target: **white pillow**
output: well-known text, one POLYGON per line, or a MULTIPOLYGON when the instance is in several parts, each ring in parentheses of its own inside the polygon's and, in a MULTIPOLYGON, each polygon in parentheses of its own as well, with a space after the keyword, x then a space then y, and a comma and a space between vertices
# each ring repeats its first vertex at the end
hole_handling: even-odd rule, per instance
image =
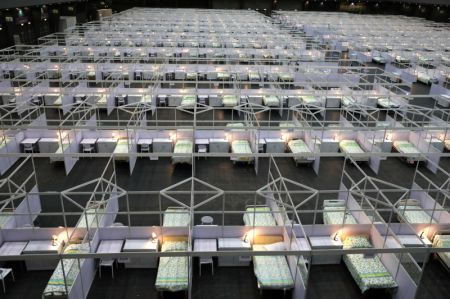
POLYGON ((285 250, 285 246, 283 242, 278 242, 276 243, 275 243, 264 245, 265 249, 268 251, 283 251, 285 250))

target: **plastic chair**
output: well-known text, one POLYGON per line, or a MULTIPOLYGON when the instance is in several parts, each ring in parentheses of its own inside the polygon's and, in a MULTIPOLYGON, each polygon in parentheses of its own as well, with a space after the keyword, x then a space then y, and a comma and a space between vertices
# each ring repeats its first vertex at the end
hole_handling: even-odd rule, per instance
POLYGON ((211 257, 200 257, 199 260, 199 274, 201 277, 201 271, 202 265, 207 264, 211 264, 212 275, 214 275, 214 267, 213 258, 211 257))
POLYGON ((99 263, 99 276, 101 279, 101 271, 102 267, 110 267, 111 269, 112 278, 114 279, 114 268, 115 260, 113 259, 101 259, 99 263))

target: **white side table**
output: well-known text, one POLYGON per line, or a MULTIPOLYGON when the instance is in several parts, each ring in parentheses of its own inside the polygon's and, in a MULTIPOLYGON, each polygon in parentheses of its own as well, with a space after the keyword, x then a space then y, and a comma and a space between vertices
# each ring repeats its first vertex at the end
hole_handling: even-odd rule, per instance
MULTIPOLYGON (((309 238, 312 249, 342 249, 344 244, 339 240, 335 240, 329 236, 319 236, 317 237, 311 237, 309 238)), ((324 255, 322 256, 314 256, 312 260, 312 264, 339 264, 341 259, 341 255, 324 255)))
MULTIPOLYGON (((218 251, 250 251, 251 247, 250 243, 245 242, 240 238, 218 238, 218 251)), ((219 256, 219 266, 249 266, 251 260, 251 256, 247 256, 219 256)))
MULTIPOLYGON (((150 239, 126 239, 125 243, 122 249, 122 252, 158 252, 159 243, 157 239, 154 241, 150 239)), ((125 263, 125 268, 157 268, 157 264, 158 258, 150 256, 136 257, 129 258, 129 262, 125 263)))

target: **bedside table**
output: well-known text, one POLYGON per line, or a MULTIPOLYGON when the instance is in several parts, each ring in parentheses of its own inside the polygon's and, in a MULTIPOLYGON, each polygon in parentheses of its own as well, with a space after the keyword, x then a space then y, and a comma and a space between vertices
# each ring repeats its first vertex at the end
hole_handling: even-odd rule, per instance
MULTIPOLYGON (((240 238, 218 238, 218 251, 251 251, 251 245, 245 242, 240 238)), ((249 266, 251 260, 251 256, 241 256, 235 255, 237 256, 219 256, 219 266, 249 266)))
MULTIPOLYGON (((332 237, 328 236, 321 236, 319 237, 309 237, 310 242, 312 250, 317 249, 342 249, 344 244, 339 240, 335 241, 332 237)), ((342 255, 332 255, 312 256, 312 264, 339 264, 341 260, 342 255)))
MULTIPOLYGON (((123 247, 121 252, 158 252, 159 243, 158 240, 154 241, 150 239, 126 239, 123 247)), ((158 257, 149 256, 144 256, 140 257, 135 257, 129 258, 124 260, 125 268, 157 268, 158 257)))
MULTIPOLYGON (((430 247, 432 246, 432 242, 426 237, 422 239, 415 235, 397 235, 397 238, 401 244, 405 247, 430 247)), ((411 255, 417 262, 421 263, 425 261, 427 254, 425 253, 411 253, 411 255)))

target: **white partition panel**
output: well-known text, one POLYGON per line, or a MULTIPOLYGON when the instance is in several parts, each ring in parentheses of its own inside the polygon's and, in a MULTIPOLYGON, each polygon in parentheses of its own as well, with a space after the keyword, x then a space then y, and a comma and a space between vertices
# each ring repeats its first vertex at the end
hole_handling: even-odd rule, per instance
POLYGON ((115 97, 113 93, 109 93, 107 97, 107 115, 111 115, 110 114, 115 108, 115 97))
POLYGON ((445 223, 450 224, 450 213, 448 212, 437 202, 427 193, 427 191, 422 189, 418 184, 414 182, 412 186, 412 190, 410 193, 410 198, 419 200, 421 206, 427 214, 431 215, 432 213, 432 218, 438 223, 445 223))
POLYGON ((78 153, 80 144, 82 137, 82 135, 80 131, 74 131, 72 130, 67 133, 66 137, 69 141, 69 146, 65 149, 64 162, 66 174, 67 176, 75 165, 79 158, 68 155, 66 154, 69 153, 78 153))
MULTIPOLYGON (((382 263, 398 284, 398 288, 394 295, 394 299, 414 299, 417 289, 417 285, 400 263, 398 259, 395 254, 389 253, 382 254, 378 254, 382 263)), ((371 230, 370 235, 371 241, 374 247, 379 248, 384 248, 384 239, 378 231, 375 228, 371 230)))
POLYGON ((62 98, 62 108, 63 114, 65 114, 69 112, 72 109, 74 101, 73 95, 63 95, 62 98))
MULTIPOLYGON (((20 142, 23 138, 23 132, 19 132, 19 133, 11 137, 7 137, 2 141, 5 143, 0 146, 0 153, 19 153, 20 151, 20 142)), ((4 157, 0 157, 0 175, 4 174, 8 171, 10 167, 16 163, 18 159, 18 157, 5 156, 4 157)))

